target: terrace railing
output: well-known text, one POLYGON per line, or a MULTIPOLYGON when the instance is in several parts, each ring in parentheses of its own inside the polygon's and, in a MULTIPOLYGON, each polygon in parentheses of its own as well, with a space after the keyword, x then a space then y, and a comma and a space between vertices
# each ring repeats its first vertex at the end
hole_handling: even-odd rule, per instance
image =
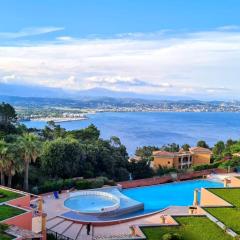
POLYGON ((57 240, 75 240, 75 239, 68 237, 62 234, 60 234, 56 232, 49 229, 47 229, 47 234, 53 235, 57 240))

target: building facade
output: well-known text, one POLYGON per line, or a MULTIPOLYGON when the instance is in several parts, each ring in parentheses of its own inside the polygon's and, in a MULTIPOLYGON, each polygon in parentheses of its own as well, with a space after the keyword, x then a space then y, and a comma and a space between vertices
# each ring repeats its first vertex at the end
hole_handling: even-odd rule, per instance
POLYGON ((211 150, 205 148, 199 147, 193 147, 186 151, 182 150, 182 149, 178 152, 157 151, 153 151, 153 162, 152 164, 153 168, 163 167, 181 169, 186 169, 191 167, 194 166, 205 164, 210 164, 210 161, 212 153, 211 150))

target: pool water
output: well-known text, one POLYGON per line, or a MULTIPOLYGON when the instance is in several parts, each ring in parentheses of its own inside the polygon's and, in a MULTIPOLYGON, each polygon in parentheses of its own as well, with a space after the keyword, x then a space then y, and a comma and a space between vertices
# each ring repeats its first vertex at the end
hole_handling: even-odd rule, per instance
POLYGON ((113 199, 107 198, 103 196, 98 196, 86 195, 84 196, 77 196, 68 198, 64 203, 65 206, 76 211, 88 213, 99 212, 101 212, 101 209, 112 206, 118 202, 113 199))
POLYGON ((212 181, 206 180, 192 180, 190 181, 176 182, 172 183, 142 187, 127 189, 123 190, 122 193, 131 198, 140 202, 144 203, 144 213, 151 212, 163 209, 169 206, 185 206, 192 205, 193 201, 193 193, 196 188, 214 188, 223 187, 223 183, 219 182, 212 181))

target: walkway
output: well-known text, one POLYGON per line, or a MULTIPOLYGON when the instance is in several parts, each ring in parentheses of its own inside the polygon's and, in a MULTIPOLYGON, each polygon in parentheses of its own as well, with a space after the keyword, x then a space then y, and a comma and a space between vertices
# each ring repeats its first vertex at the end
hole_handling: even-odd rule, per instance
POLYGON ((167 215, 188 215, 188 207, 171 207, 161 212, 150 216, 123 223, 113 225, 103 226, 93 226, 90 236, 87 235, 86 226, 80 223, 75 222, 64 218, 60 216, 56 216, 48 219, 47 224, 47 229, 48 229, 71 239, 76 240, 92 240, 92 239, 96 240, 107 239, 132 238, 136 239, 136 237, 132 237, 131 232, 131 227, 135 225, 155 225, 160 223, 160 217, 162 214, 167 215))

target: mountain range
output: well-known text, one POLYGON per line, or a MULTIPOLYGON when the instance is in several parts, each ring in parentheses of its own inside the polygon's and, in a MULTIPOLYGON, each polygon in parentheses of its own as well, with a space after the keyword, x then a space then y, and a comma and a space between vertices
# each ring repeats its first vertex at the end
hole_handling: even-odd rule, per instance
POLYGON ((77 99, 81 99, 89 97, 92 98, 106 97, 117 98, 132 98, 137 99, 160 100, 175 100, 173 101, 182 100, 193 100, 188 97, 177 96, 155 95, 135 93, 133 92, 114 91, 104 88, 93 88, 85 90, 75 90, 77 91, 70 90, 66 90, 59 88, 52 88, 48 87, 40 86, 13 84, 0 83, 0 95, 5 96, 29 97, 50 98, 58 98, 77 99))

